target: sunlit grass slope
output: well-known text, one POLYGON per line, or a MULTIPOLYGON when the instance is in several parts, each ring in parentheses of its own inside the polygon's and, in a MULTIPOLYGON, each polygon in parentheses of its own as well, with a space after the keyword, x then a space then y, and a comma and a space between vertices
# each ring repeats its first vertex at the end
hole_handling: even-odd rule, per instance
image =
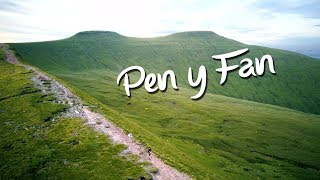
POLYGON ((51 101, 55 98, 52 96, 45 96, 34 88, 29 78, 31 73, 23 68, 6 63, 0 55, 0 140, 0 179, 120 179, 139 178, 146 175, 142 167, 117 155, 125 148, 121 146, 112 145, 105 135, 95 132, 89 127, 83 124, 83 120, 79 119, 63 118, 55 118, 55 122, 48 120, 66 107, 60 104, 53 104, 51 101))

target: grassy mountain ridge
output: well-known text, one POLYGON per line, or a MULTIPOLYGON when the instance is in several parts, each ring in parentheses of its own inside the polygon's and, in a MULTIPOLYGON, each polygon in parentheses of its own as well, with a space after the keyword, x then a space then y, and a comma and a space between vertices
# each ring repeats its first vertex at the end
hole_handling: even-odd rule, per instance
MULTIPOLYGON (((112 32, 87 32, 78 34, 68 39, 50 42, 11 44, 12 48, 22 57, 24 62, 34 65, 61 79, 76 91, 78 95, 90 104, 97 106, 96 110, 104 114, 119 126, 130 132, 144 144, 152 147, 153 151, 169 164, 197 179, 242 179, 255 178, 268 179, 272 178, 293 179, 319 179, 320 160, 319 147, 319 116, 305 113, 294 109, 310 112, 317 112, 319 108, 319 74, 318 70, 319 64, 311 58, 291 52, 255 46, 249 46, 220 36, 209 32, 191 32, 174 34, 169 36, 154 38, 134 38, 122 36, 112 32), (219 86, 220 75, 214 71, 220 66, 219 62, 211 60, 211 55, 229 52, 241 48, 249 48, 250 52, 245 57, 258 58, 267 53, 272 55, 275 60, 277 75, 275 76, 267 72, 263 77, 244 79, 239 78, 236 72, 231 73, 227 83, 223 86, 219 86), (170 68, 176 73, 180 90, 174 92, 171 87, 164 93, 149 94, 143 88, 132 91, 132 97, 128 98, 125 94, 123 87, 116 85, 116 78, 120 71, 131 65, 139 65, 145 68, 147 72, 161 73, 170 68), (206 66, 209 77, 207 94, 199 101, 192 101, 189 97, 197 93, 197 89, 190 89, 186 83, 187 69, 191 65, 196 71, 201 64, 206 66), (243 100, 214 94, 214 93, 289 107, 293 109, 243 100)), ((230 64, 237 63, 240 59, 230 60, 230 64)))
POLYGON ((200 32, 184 32, 162 37, 152 38, 138 38, 126 37, 113 32, 94 31, 92 32, 81 32, 67 39, 49 42, 12 44, 10 46, 20 54, 26 62, 36 66, 44 70, 53 72, 74 72, 79 73, 94 70, 103 70, 118 73, 122 70, 132 65, 141 65, 147 72, 162 73, 168 69, 173 70, 176 74, 178 80, 179 86, 189 87, 187 81, 187 68, 192 66, 195 72, 200 65, 205 65, 208 73, 208 92, 210 92, 243 99, 277 105, 316 114, 320 114, 320 93, 318 90, 320 87, 320 74, 318 70, 320 67, 320 62, 312 58, 295 53, 274 49, 256 46, 252 46, 228 39, 211 32, 204 31, 200 32), (250 52, 234 60, 229 60, 229 64, 238 64, 240 60, 246 57, 253 59, 256 57, 260 58, 265 54, 271 54, 275 62, 277 75, 272 75, 267 71, 263 77, 252 77, 248 79, 244 79, 240 78, 236 71, 229 74, 227 83, 222 87, 219 83, 221 75, 214 70, 220 66, 220 62, 211 59, 211 55, 226 53, 240 49, 242 48, 249 48, 250 52))

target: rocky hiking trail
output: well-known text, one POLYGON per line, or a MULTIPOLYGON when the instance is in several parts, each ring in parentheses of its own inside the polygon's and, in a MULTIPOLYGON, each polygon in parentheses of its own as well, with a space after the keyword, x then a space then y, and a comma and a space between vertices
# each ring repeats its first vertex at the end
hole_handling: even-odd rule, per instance
MULTIPOLYGON (((59 103, 66 104, 69 108, 58 116, 63 117, 74 117, 81 118, 86 120, 86 124, 92 127, 96 131, 98 131, 106 135, 111 139, 113 143, 118 144, 123 144, 128 148, 119 154, 127 157, 131 154, 137 155, 139 158, 139 162, 148 162, 152 165, 145 167, 146 171, 150 172, 150 167, 156 167, 158 172, 152 173, 153 179, 160 180, 168 180, 175 179, 173 180, 188 179, 192 179, 187 175, 180 172, 172 167, 167 165, 159 158, 152 153, 150 157, 144 146, 135 140, 129 138, 127 134, 119 127, 114 124, 109 120, 100 114, 92 111, 86 106, 84 106, 82 101, 75 95, 63 85, 54 79, 43 73, 36 68, 26 65, 20 63, 13 53, 6 44, 0 44, 0 48, 6 53, 7 57, 7 61, 12 64, 20 65, 33 72, 31 79, 34 84, 36 88, 40 89, 44 94, 50 95, 54 95, 57 99, 52 103, 59 103)), ((56 120, 53 117, 52 121, 56 120)))

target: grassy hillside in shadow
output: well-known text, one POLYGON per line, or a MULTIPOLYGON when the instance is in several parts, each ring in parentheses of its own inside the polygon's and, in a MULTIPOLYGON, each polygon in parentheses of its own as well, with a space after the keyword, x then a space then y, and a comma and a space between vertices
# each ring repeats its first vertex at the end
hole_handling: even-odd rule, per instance
MULTIPOLYGON (((126 37, 113 32, 108 32, 91 31, 79 33, 72 37, 63 40, 37 43, 27 43, 11 44, 11 46, 25 61, 53 74, 63 74, 82 73, 99 70, 111 71, 118 74, 124 69, 133 65, 138 65, 144 67, 147 73, 162 73, 169 69, 173 70, 176 74, 178 80, 179 86, 190 88, 187 82, 187 71, 190 66, 197 72, 200 65, 205 65, 208 73, 208 92, 259 102, 276 105, 315 114, 320 114, 320 70, 320 62, 312 58, 292 52, 262 47, 248 45, 222 37, 212 32, 201 31, 197 32, 189 32, 177 33, 169 36, 154 38, 138 38, 126 37), (241 79, 236 71, 230 73, 227 83, 222 87, 219 83, 221 74, 216 72, 215 69, 221 66, 220 62, 210 59, 212 55, 226 53, 241 49, 242 48, 249 48, 250 52, 233 60, 229 60, 229 65, 237 64, 244 58, 260 58, 266 54, 270 54, 274 58, 277 75, 273 75, 266 69, 264 76, 241 79)), ((106 79, 107 82, 112 79, 106 79)))

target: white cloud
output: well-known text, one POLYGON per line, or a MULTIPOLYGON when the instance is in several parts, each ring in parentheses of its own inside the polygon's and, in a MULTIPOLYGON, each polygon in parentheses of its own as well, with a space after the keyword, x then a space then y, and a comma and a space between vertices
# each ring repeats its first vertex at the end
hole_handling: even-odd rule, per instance
POLYGON ((131 1, 119 0, 115 1, 83 0, 76 1, 54 0, 45 0, 41 1, 33 0, 26 1, 14 1, 15 4, 19 4, 19 8, 23 8, 23 13, 16 11, 11 11, 0 10, 0 35, 1 41, 6 42, 37 41, 64 38, 72 35, 80 31, 89 30, 102 30, 115 31, 121 34, 129 36, 145 37, 165 35, 171 32, 198 30, 210 30, 227 37, 247 43, 259 43, 267 41, 276 41, 280 39, 291 37, 320 37, 319 27, 314 25, 320 24, 320 19, 303 17, 303 15, 290 12, 276 12, 268 7, 257 7, 254 0, 236 1, 212 1, 208 0, 204 1, 197 0, 179 1, 162 0, 154 1, 144 0, 131 1))

